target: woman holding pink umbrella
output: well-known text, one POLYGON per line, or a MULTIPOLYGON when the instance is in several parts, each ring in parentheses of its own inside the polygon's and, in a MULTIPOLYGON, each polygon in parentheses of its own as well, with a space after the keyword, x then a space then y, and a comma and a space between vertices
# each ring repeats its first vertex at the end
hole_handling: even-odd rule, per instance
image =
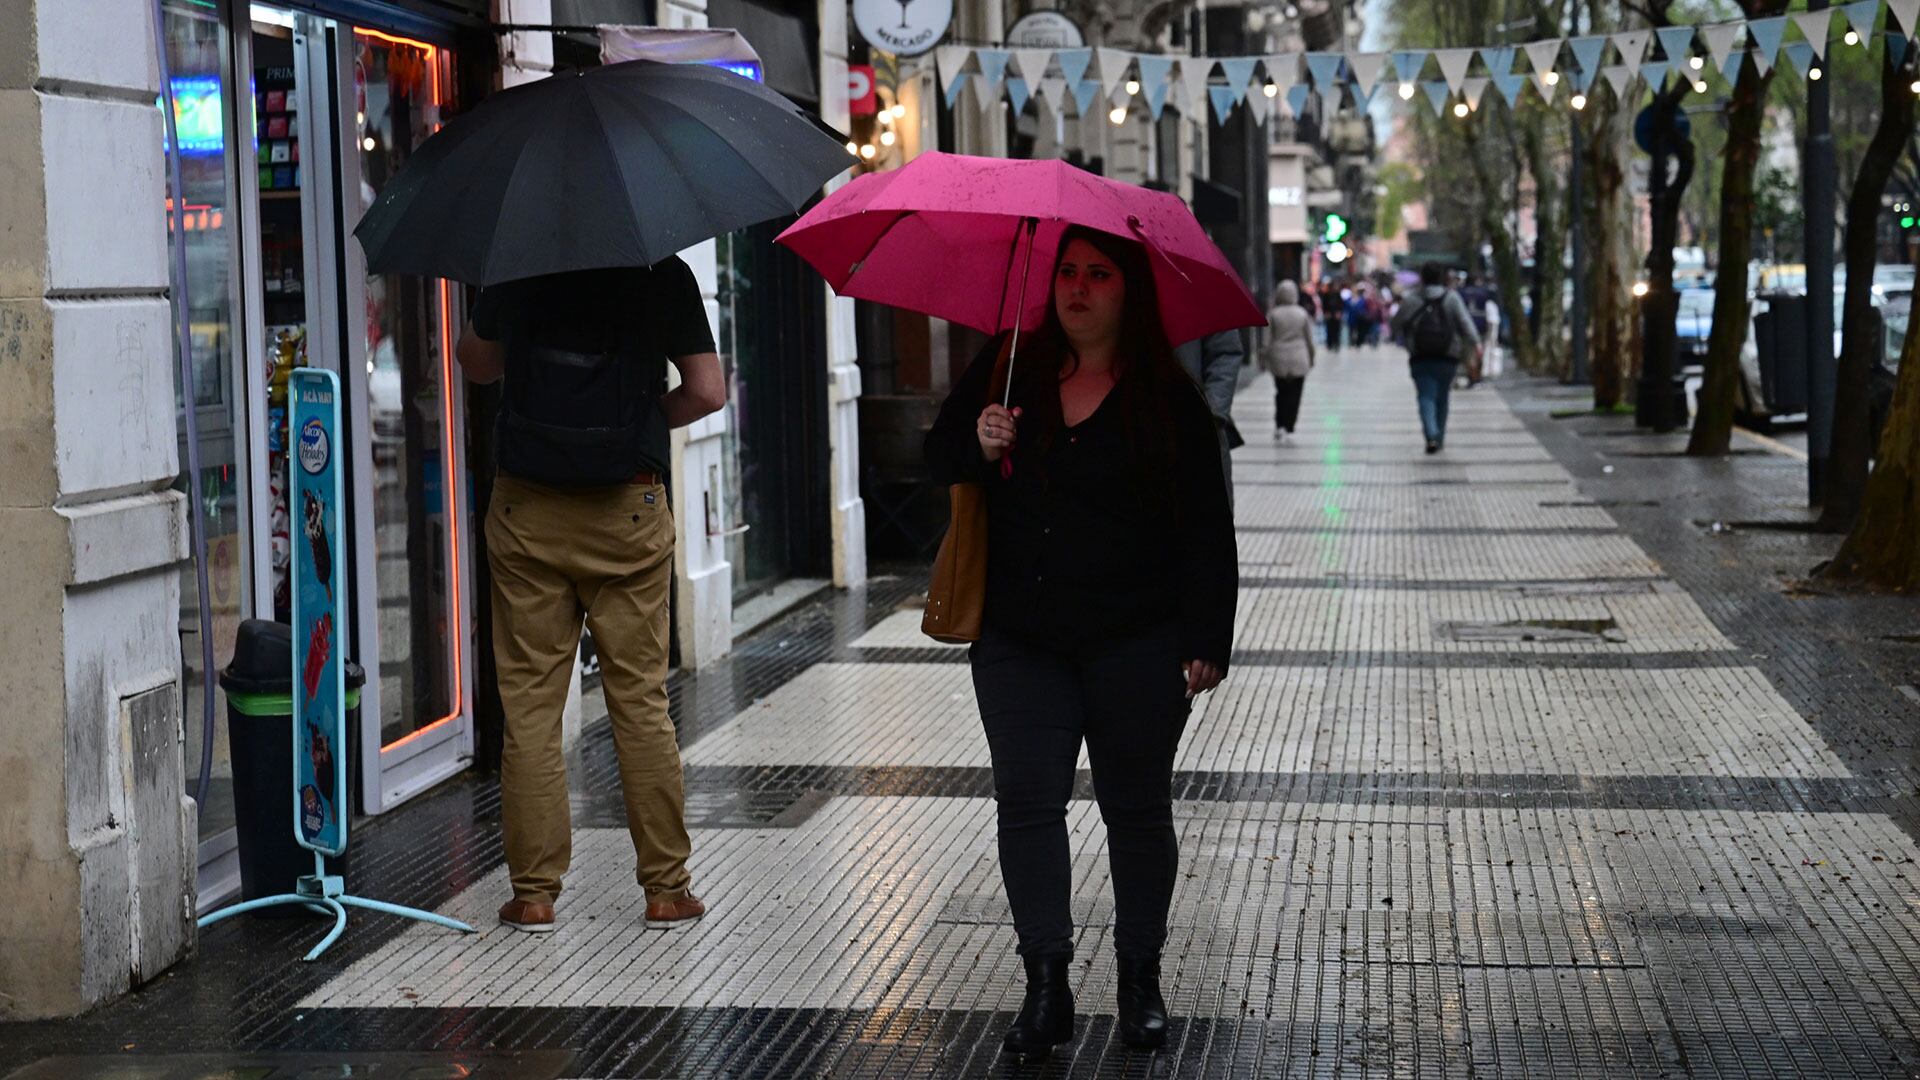
POLYGON ((1082 739, 1087 743, 1096 798, 1107 828, 1116 912, 1119 1033, 1129 1047, 1159 1047, 1167 1038, 1168 1015, 1158 981, 1178 860, 1171 807, 1173 760, 1194 696, 1218 686, 1228 667, 1237 587, 1237 552, 1211 412, 1171 353, 1146 247, 1104 232, 1076 226, 1065 230, 1052 268, 1051 297, 1041 324, 1025 333, 1010 374, 996 364, 1002 340, 982 351, 952 391, 925 443, 938 482, 981 481, 987 485, 988 563, 984 629, 968 655, 993 762, 1001 866, 1027 976, 1026 996, 1004 1045, 1022 1054, 1042 1054, 1073 1036, 1073 1000, 1068 981, 1073 946, 1067 811, 1082 739))

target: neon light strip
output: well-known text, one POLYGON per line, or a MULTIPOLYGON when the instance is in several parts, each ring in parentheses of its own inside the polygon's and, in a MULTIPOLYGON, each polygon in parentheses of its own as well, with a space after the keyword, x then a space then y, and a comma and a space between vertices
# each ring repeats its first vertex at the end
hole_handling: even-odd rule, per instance
MULTIPOLYGON (((393 742, 383 744, 382 751, 401 747, 464 715, 464 656, 465 640, 462 599, 461 520, 465 500, 458 498, 454 437, 452 355, 454 351, 451 284, 443 278, 438 280, 440 334, 442 358, 442 449, 444 473, 443 507, 448 525, 450 577, 448 581, 452 620, 450 624, 454 672, 451 713, 393 742)), ((443 74, 440 49, 432 44, 356 26, 354 35, 421 50, 428 56, 430 101, 436 112, 435 131, 439 129, 438 113, 441 102, 440 84, 443 74)))

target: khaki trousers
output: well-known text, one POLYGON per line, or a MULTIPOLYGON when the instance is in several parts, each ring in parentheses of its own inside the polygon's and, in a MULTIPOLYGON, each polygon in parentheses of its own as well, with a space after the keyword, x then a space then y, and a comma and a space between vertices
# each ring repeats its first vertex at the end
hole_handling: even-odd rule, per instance
POLYGON ((584 620, 597 642, 628 823, 637 858, 637 878, 649 901, 684 898, 689 889, 690 840, 685 824, 682 768, 665 685, 675 526, 664 487, 648 484, 568 491, 500 475, 485 526, 493 579, 493 643, 505 719, 501 785, 505 853, 515 898, 551 904, 560 893, 571 855, 571 820, 562 741, 562 714, 584 620))

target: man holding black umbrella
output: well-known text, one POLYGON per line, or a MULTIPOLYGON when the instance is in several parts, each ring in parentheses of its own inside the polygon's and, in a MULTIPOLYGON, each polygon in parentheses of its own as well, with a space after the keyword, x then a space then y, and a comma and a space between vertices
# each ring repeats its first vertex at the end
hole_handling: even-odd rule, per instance
POLYGON ((554 904, 570 861, 571 835, 561 718, 583 618, 598 647, 639 883, 646 891, 648 924, 668 926, 702 915, 706 907, 692 894, 680 759, 665 686, 675 531, 664 481, 670 459, 668 432, 722 408, 726 388, 697 282, 687 264, 676 256, 645 269, 579 271, 510 282, 483 290, 457 352, 465 374, 476 383, 505 379, 498 435, 499 474, 485 529, 494 584, 494 653, 505 718, 501 787, 504 844, 514 896, 498 913, 502 924, 534 933, 554 928, 554 904), (666 389, 669 362, 681 375, 678 387, 666 389))

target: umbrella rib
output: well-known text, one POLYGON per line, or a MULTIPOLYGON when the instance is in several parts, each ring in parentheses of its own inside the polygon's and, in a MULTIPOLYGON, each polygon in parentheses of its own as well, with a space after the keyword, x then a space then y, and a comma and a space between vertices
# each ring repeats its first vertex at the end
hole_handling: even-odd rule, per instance
MULTIPOLYGON (((749 173, 783 206, 791 205, 779 188, 763 173, 755 162, 736 148, 713 127, 705 124, 695 115, 673 102, 656 99, 649 103, 665 111, 671 110, 704 127, 739 162, 745 165, 749 173)), ((699 188, 683 183, 684 187, 694 202, 710 213, 723 208, 728 204, 715 205, 705 198, 699 188)), ((665 156, 679 165, 680 155, 674 143, 656 136, 655 141, 665 156)), ((651 132, 654 127, 652 120, 643 110, 636 110, 634 114, 636 120, 651 132)), ((624 186, 626 175, 618 159, 618 155, 613 155, 624 186)), ((594 108, 595 116, 600 119, 601 115, 596 103, 594 108)), ((640 208, 635 206, 636 221, 640 220, 640 208)), ((627 189, 630 203, 632 198, 632 188, 627 189)), ((602 128, 607 127, 602 119, 602 128)))
POLYGON ((879 232, 855 261, 843 285, 851 284, 853 279, 863 267, 883 239, 905 218, 918 214, 919 210, 909 209, 901 211, 879 232))

